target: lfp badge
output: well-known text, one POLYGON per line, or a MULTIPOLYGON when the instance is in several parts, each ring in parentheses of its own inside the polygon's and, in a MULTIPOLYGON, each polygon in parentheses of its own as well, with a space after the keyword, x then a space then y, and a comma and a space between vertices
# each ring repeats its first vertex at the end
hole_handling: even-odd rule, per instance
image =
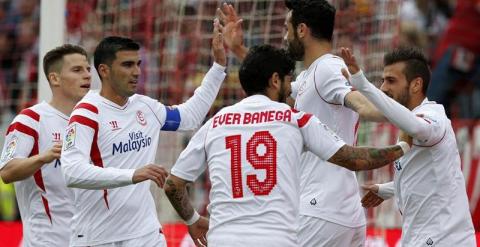
POLYGON ((66 130, 66 135, 64 143, 64 150, 67 150, 75 145, 76 131, 76 124, 74 124, 66 130))
POLYGON ((6 147, 6 149, 2 158, 1 159, 2 162, 12 159, 13 156, 15 152, 17 145, 17 140, 18 138, 14 136, 10 141, 6 147))

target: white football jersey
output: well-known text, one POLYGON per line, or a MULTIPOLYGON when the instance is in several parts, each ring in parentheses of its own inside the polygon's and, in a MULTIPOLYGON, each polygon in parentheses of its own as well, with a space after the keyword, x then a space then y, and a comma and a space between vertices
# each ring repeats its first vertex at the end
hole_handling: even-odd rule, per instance
MULTIPOLYGON (((61 163, 58 159, 44 165, 34 175, 21 181, 14 182, 16 195, 23 226, 23 246, 68 246, 70 237, 70 226, 73 213, 73 192, 66 187, 61 171, 61 163)), ((50 149, 57 143, 61 143, 61 137, 68 123, 68 117, 45 102, 43 102, 19 112, 8 129, 0 162, 0 170, 11 160, 17 158, 27 158, 45 152, 50 149)))
POLYGON ((207 122, 194 136, 173 167, 171 173, 188 181, 193 181, 208 168, 211 184, 209 211, 211 216, 208 237, 208 246, 258 246, 260 242, 262 246, 297 246, 299 191, 299 163, 301 154, 304 149, 309 150, 323 159, 328 159, 345 144, 339 137, 312 115, 293 110, 286 104, 275 102, 262 95, 253 95, 234 105, 223 109, 207 122))
MULTIPOLYGON (((301 185, 300 214, 319 218, 349 227, 358 227, 366 224, 364 211, 361 205, 357 179, 354 172, 342 167, 328 163, 310 152, 302 154, 301 168, 301 185)), ((292 95, 295 99, 295 109, 311 113, 319 119, 345 141, 349 145, 356 145, 356 133, 358 126, 358 114, 352 110, 344 106, 344 96, 353 90, 346 79, 341 73, 341 69, 346 67, 344 61, 339 57, 329 54, 325 54, 319 58, 300 74, 292 84, 292 95)))
POLYGON ((160 130, 171 131, 195 129, 201 124, 216 96, 225 76, 224 67, 215 64, 206 75, 202 84, 188 101, 176 107, 165 106, 156 100, 142 95, 134 95, 128 98, 128 102, 122 106, 116 104, 103 97, 97 92, 89 92, 77 105, 71 115, 70 122, 65 134, 62 156, 62 169, 67 184, 78 189, 74 189, 75 194, 72 236, 72 246, 86 246, 103 244, 137 238, 160 229, 155 206, 150 190, 150 181, 132 184, 134 170, 154 163, 159 139, 160 130))
POLYGON ((403 217, 402 234, 402 246, 476 246, 473 226, 470 213, 463 174, 461 170, 460 158, 454 133, 450 121, 445 114, 443 106, 434 102, 425 99, 422 104, 412 111, 416 114, 422 114, 424 119, 431 127, 427 129, 428 133, 422 135, 427 137, 422 140, 415 140, 412 149, 405 156, 394 162, 395 172, 394 180, 396 201, 403 217))

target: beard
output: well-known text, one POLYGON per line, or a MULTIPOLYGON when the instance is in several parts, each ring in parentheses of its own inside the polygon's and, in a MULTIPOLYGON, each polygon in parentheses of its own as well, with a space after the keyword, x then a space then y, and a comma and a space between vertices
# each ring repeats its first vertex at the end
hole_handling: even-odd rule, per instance
POLYGON ((279 92, 278 93, 278 102, 285 103, 287 102, 287 98, 290 96, 291 92, 291 91, 286 89, 285 84, 288 83, 284 80, 282 80, 281 83, 281 87, 279 92))
POLYGON ((408 108, 408 106, 407 105, 410 99, 410 96, 408 91, 408 87, 407 87, 396 97, 392 94, 388 92, 384 92, 385 94, 400 104, 408 108))
POLYGON ((287 41, 287 51, 289 55, 293 60, 298 61, 303 61, 305 52, 304 46, 302 42, 300 41, 295 32, 294 37, 295 38, 291 41, 287 41))

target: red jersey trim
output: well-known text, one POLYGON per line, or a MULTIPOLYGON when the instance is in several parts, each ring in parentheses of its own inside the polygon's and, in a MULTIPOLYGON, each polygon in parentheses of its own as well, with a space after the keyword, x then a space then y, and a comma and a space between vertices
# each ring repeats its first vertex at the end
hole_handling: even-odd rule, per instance
MULTIPOLYGON (((16 122, 8 127, 7 135, 12 131, 16 130, 32 137, 34 141, 32 149, 29 155, 31 157, 39 154, 38 140, 39 138, 38 132, 34 129, 19 122, 16 122)), ((46 193, 46 189, 44 183, 42 175, 42 171, 40 167, 33 175, 35 183, 41 191, 46 193)), ((44 207, 46 213, 49 218, 51 224, 52 220, 48 203, 48 201, 42 194, 41 197, 44 207)), ((34 117, 36 117, 35 114, 37 115, 39 121, 39 115, 34 112, 28 109, 24 109, 21 113, 30 117, 36 120, 34 117)))
MULTIPOLYGON (((98 144, 98 123, 95 121, 89 118, 79 115, 75 115, 70 118, 70 124, 75 123, 73 122, 78 123, 91 128, 94 130, 94 134, 91 146, 90 157, 94 165, 103 168, 103 162, 98 144)), ((109 209, 108 194, 107 190, 105 188, 103 197, 107 208, 109 209)))
POLYGON ((27 117, 29 117, 38 122, 39 122, 40 118, 40 115, 32 110, 28 108, 23 110, 18 114, 29 116, 27 117))
POLYGON ((90 111, 96 114, 98 114, 98 108, 95 106, 91 104, 87 103, 81 103, 77 105, 74 109, 74 110, 77 109, 85 109, 90 111))
POLYGON ((305 114, 299 119, 297 119, 297 123, 299 127, 300 128, 304 127, 308 122, 312 116, 312 114, 307 114, 309 113, 305 114))

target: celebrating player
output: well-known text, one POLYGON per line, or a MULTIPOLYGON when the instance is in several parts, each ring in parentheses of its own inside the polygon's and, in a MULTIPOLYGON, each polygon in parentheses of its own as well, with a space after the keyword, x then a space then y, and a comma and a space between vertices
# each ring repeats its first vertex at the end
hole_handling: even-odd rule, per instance
MULTIPOLYGON (((430 72, 426 58, 420 51, 412 48, 399 48, 385 55, 384 60, 383 82, 380 91, 366 79, 356 62, 355 58, 348 49, 342 49, 342 54, 351 75, 350 82, 375 105, 390 121, 407 134, 413 137, 413 148, 409 153, 395 162, 395 174, 393 183, 388 183, 382 190, 391 196, 395 195, 396 201, 403 218, 401 246, 476 246, 473 226, 470 214, 464 179, 460 165, 460 159, 453 129, 442 105, 428 100, 425 95, 430 81, 430 72)), ((365 203, 375 205, 382 201, 372 201, 365 203)))
MULTIPOLYGON (((290 93, 291 74, 294 69, 294 63, 283 50, 276 49, 267 45, 252 48, 240 67, 239 76, 242 87, 248 96, 239 103, 223 109, 207 122, 194 136, 175 164, 165 184, 165 192, 176 210, 189 226, 189 232, 197 245, 222 246, 268 246, 298 246, 298 223, 300 172, 299 166, 301 153, 306 149, 323 159, 351 170, 359 170, 374 169, 388 164, 404 154, 409 147, 408 143, 402 142, 403 148, 399 145, 382 148, 351 147, 315 117, 310 114, 293 110, 286 104, 282 104, 290 93), (208 231, 208 242, 205 238, 208 224, 207 219, 199 216, 192 208, 186 190, 186 184, 195 180, 207 167, 212 185, 210 196, 210 227, 208 231)), ((333 164, 318 164, 322 166, 333 166, 333 164)), ((312 200, 312 204, 320 203, 312 200)))
POLYGON ((226 61, 221 33, 215 28, 212 48, 215 63, 206 75, 201 85, 189 100, 177 106, 165 106, 156 100, 135 93, 140 71, 139 45, 130 39, 119 37, 108 37, 103 39, 97 47, 94 54, 94 63, 102 82, 102 90, 98 93, 90 93, 77 105, 71 117, 63 146, 62 160, 64 177, 69 187, 81 188, 75 190, 75 210, 72 240, 73 246, 167 246, 158 221, 154 202, 149 189, 151 183, 139 183, 149 179, 162 186, 167 173, 163 167, 151 164, 154 161, 159 139, 159 131, 191 130, 197 128, 202 122, 217 94, 223 80, 226 61))
POLYGON ((73 192, 66 187, 60 171, 61 136, 68 124, 68 118, 76 103, 89 91, 91 79, 90 68, 85 50, 78 46, 68 44, 56 48, 48 52, 43 59, 43 69, 52 91, 53 96, 51 102, 43 102, 23 110, 17 115, 8 129, 0 162, 0 175, 3 181, 7 183, 14 182, 17 199, 23 226, 23 246, 27 247, 32 246, 69 246, 71 220, 73 213, 73 192))
MULTIPOLYGON (((386 120, 365 97, 356 91, 352 91, 351 87, 342 75, 340 69, 346 67, 341 58, 331 54, 331 46, 336 9, 324 0, 286 0, 286 5, 289 10, 287 14, 285 23, 286 33, 284 39, 287 44, 288 52, 297 60, 302 60, 306 69, 300 73, 292 85, 292 96, 295 100, 295 108, 299 110, 312 113, 345 141, 349 145, 355 144, 359 114, 362 119, 374 121, 382 121, 386 120)), ((300 245, 316 247, 323 246, 364 246, 366 233, 366 223, 364 211, 361 205, 359 191, 355 173, 342 167, 324 164, 329 162, 320 158, 311 152, 302 153, 300 188, 301 192, 300 203, 300 245)), ((218 12, 224 23, 225 42, 237 56, 242 59, 245 55, 248 49, 242 45, 243 35, 241 28, 241 22, 231 5, 223 4, 223 11, 218 12)))

